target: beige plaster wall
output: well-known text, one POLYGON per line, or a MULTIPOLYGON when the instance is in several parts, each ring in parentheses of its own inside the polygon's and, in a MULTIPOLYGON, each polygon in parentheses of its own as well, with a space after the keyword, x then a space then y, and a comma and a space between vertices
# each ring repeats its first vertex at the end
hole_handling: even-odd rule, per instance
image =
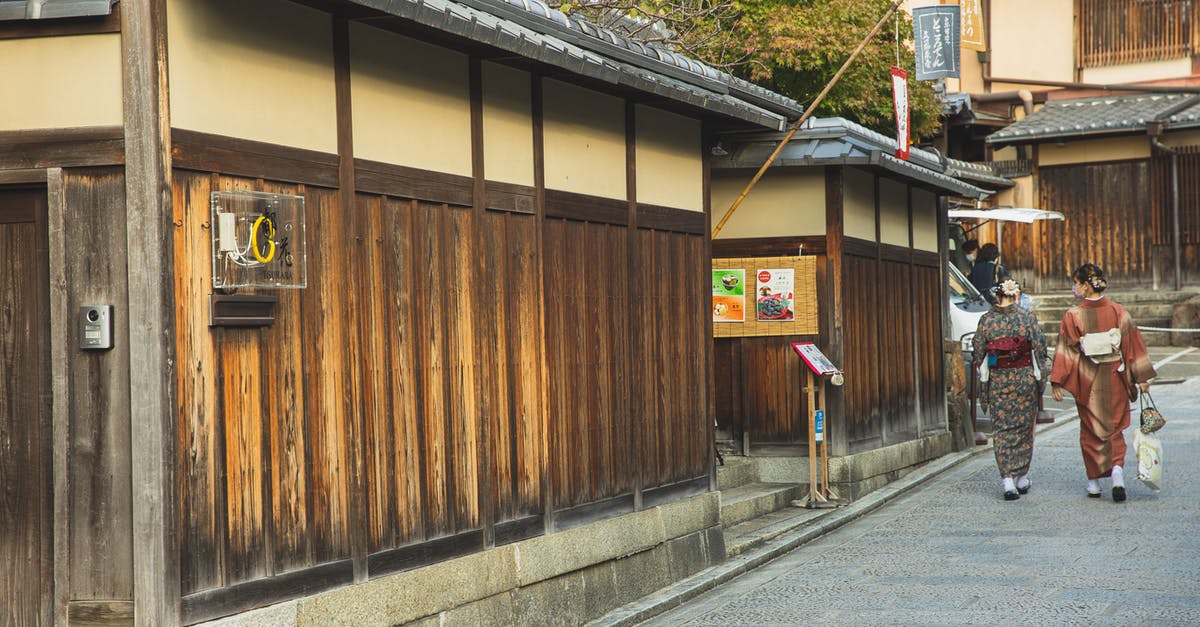
POLYGON ((638 105, 635 110, 636 140, 636 189, 638 202, 703 212, 703 167, 701 137, 702 126, 700 121, 649 107, 638 105))
POLYGON ((482 63, 484 171, 486 179, 529 186, 534 186, 533 141, 531 102, 531 76, 526 72, 491 63, 482 63))
POLYGON ((1148 158, 1150 154, 1149 140, 1144 136, 1096 139, 1071 142, 1060 145, 1054 143, 1040 144, 1038 150, 1038 164, 1042 166, 1148 158))
MULTIPOLYGON (((716 239, 818 235, 826 234, 825 193, 824 172, 820 167, 798 171, 782 172, 768 172, 756 185, 719 233, 716 239)), ((715 227, 752 177, 752 172, 736 177, 714 176, 711 185, 712 221, 715 227)))
POLYGON ((939 250, 938 225, 938 198, 936 194, 919 188, 913 188, 912 192, 913 214, 913 248, 926 251, 935 252, 939 250))
POLYGON ((880 177, 880 242, 909 248, 908 191, 906 184, 890 179, 880 177))
POLYGON ((1008 160, 1014 160, 1018 158, 1017 148, 1014 146, 1004 146, 993 150, 992 159, 997 161, 1008 160))
POLYGON ((1169 133, 1161 137, 1160 141, 1169 146, 1191 146, 1200 145, 1200 130, 1188 130, 1186 131, 1177 131, 1169 133))
POLYGON ((332 153, 337 151, 331 17, 327 14, 284 0, 260 0, 249 4, 235 0, 167 0, 167 13, 171 122, 173 127, 332 153))
POLYGON ((626 199, 626 154, 624 104, 619 98, 553 80, 545 80, 543 90, 544 110, 545 182, 546 188, 617 199, 626 199))
POLYGON ((1084 68, 1081 72, 1081 82, 1112 84, 1128 83, 1170 78, 1187 77, 1192 74, 1192 64, 1190 56, 1178 59, 1090 68, 1084 68))
POLYGON ((356 157, 393 164, 467 176, 471 175, 471 146, 468 57, 460 53, 361 24, 351 24, 351 91, 353 118, 354 150, 356 157))
POLYGON ((1073 0, 1005 0, 990 2, 992 22, 990 26, 992 57, 991 75, 996 77, 1064 81, 1074 81, 1074 13, 1073 0))
POLYGON ((874 183, 875 177, 870 173, 854 168, 846 168, 844 182, 844 235, 870 241, 876 241, 876 235, 874 183))
POLYGON ((4 97, 0 98, 0 130, 41 129, 98 126, 118 126, 123 124, 120 36, 116 34, 89 35, 0 40, 0 72, 7 86, 4 97))

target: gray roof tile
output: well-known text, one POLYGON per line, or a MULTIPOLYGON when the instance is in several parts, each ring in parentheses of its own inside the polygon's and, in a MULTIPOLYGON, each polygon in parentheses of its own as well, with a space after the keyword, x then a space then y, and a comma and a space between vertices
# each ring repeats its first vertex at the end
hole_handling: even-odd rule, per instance
POLYGON ((583 76, 625 86, 769 128, 780 130, 803 113, 803 106, 790 98, 744 81, 671 50, 632 40, 589 23, 576 16, 568 16, 538 0, 349 0, 354 3, 574 72, 583 76))
POLYGON ((986 141, 993 145, 1028 143, 1064 138, 1075 138, 1098 135, 1143 132, 1150 121, 1166 120, 1168 130, 1200 126, 1200 104, 1194 103, 1195 94, 1173 93, 1156 93, 1056 101, 1049 102, 1028 117, 990 135, 986 141), (1181 107, 1185 107, 1183 111, 1175 113, 1181 107))
MULTIPOLYGON (((952 176, 952 171, 938 154, 915 147, 911 147, 908 162, 892 156, 895 146, 895 139, 842 118, 810 118, 792 138, 771 165, 781 167, 798 166, 854 165, 885 170, 899 177, 942 192, 982 199, 991 196, 992 192, 952 176)), ((728 134, 729 155, 713 158, 713 170, 760 168, 785 135, 779 133, 728 134)))

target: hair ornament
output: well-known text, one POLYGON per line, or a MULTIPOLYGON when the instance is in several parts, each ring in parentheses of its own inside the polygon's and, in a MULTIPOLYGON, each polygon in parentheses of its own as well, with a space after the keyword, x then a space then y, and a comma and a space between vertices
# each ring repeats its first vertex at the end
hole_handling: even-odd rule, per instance
POLYGON ((998 292, 1010 297, 1016 297, 1020 292, 1020 287, 1016 280, 1009 278, 999 283, 995 288, 998 292))

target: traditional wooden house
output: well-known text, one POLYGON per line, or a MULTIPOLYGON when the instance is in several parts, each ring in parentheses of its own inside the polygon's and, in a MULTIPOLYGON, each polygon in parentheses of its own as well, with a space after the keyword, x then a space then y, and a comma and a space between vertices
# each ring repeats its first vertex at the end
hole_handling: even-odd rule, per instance
POLYGON ((1049 101, 1028 116, 988 136, 987 142, 993 149, 1012 151, 1016 146, 1028 152, 1031 165, 1029 182, 1021 188, 1033 190, 1033 206, 1065 213, 1066 221, 1006 230, 1004 252, 1006 266, 1039 278, 1046 288, 1066 289, 1072 268, 1087 260, 1103 266, 1116 286, 1194 286, 1200 284, 1200 95, 1181 93, 1134 94, 1049 101))
MULTIPOLYGON (((1060 211, 1066 220, 1003 226, 1002 254, 1005 265, 1028 279, 1027 284, 1040 291, 1068 290, 1070 270, 1086 260, 1103 265, 1117 287, 1147 286, 1180 288, 1200 284, 1200 197, 1196 104, 1188 101, 1200 89, 1200 72, 1195 62, 1200 54, 1200 15, 1191 3, 1174 0, 962 0, 964 24, 959 79, 946 79, 949 104, 945 134, 937 144, 944 154, 974 161, 989 161, 1017 184, 989 202, 1060 211)), ((1001 239, 992 225, 979 232, 985 241, 1001 239)), ((912 7, 942 3, 938 0, 909 0, 912 7)))
POLYGON ((391 624, 431 617, 462 621, 585 620, 723 558, 713 481, 707 264, 709 253, 707 139, 716 127, 781 129, 802 112, 796 103, 668 51, 632 42, 529 0, 128 0, 0 2, 0 65, 11 88, 0 103, 0 480, 0 617, 6 624, 190 624, 267 606, 247 622, 391 624))
MULTIPOLYGON (((855 498, 929 460, 951 451, 953 438, 948 428, 943 359, 943 320, 946 313, 946 196, 985 198, 992 193, 946 174, 947 163, 935 153, 913 148, 907 161, 894 157, 894 140, 846 120, 813 118, 793 138, 712 241, 714 264, 726 258, 747 259, 795 256, 815 258, 817 325, 806 332, 719 333, 714 354, 716 418, 723 434, 733 437, 741 452, 760 458, 760 476, 769 481, 796 481, 795 465, 787 459, 809 455, 807 398, 800 392, 804 364, 790 349, 791 342, 814 341, 844 373, 844 387, 826 386, 826 441, 830 457, 830 482, 842 497, 855 498)), ((712 203, 714 218, 720 220, 780 141, 779 133, 722 135, 721 146, 729 155, 713 160, 712 203)))

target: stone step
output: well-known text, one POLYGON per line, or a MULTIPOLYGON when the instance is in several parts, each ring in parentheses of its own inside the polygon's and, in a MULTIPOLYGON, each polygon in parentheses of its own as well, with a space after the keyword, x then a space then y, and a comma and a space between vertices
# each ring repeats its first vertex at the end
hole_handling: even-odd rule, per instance
POLYGON ((723 527, 728 528, 791 506, 791 501, 796 500, 806 493, 807 487, 802 484, 783 484, 755 482, 726 490, 721 490, 721 519, 723 527))
MULTIPOLYGON (((1148 290, 1124 291, 1109 290, 1106 294, 1126 308, 1140 327, 1170 328, 1175 305, 1196 295, 1198 291, 1148 290)), ((1063 316, 1067 310, 1077 302, 1071 294, 1064 292, 1056 292, 1051 294, 1031 295, 1037 303, 1035 311, 1050 346, 1056 342, 1058 329, 1063 316)), ((1168 346, 1171 340, 1169 331, 1143 331, 1143 338, 1148 346, 1168 346)))
POLYGON ((809 523, 812 520, 828 513, 828 509, 810 509, 792 506, 738 524, 727 528, 724 533, 727 558, 731 558, 763 545, 785 533, 809 523))
POLYGON ((717 464, 717 489, 723 491, 747 485, 758 481, 758 468, 754 459, 737 455, 723 454, 724 465, 717 464))

